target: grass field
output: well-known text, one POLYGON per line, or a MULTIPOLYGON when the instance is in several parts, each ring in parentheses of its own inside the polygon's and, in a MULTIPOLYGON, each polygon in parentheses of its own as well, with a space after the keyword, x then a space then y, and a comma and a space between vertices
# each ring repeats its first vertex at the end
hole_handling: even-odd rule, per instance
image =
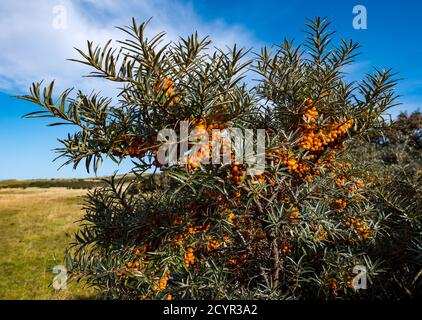
POLYGON ((50 285, 55 275, 51 272, 54 265, 63 264, 64 250, 77 228, 76 220, 80 219, 82 215, 81 206, 81 198, 87 190, 60 188, 54 187, 52 188, 0 188, 0 299, 85 299, 94 297, 92 289, 82 287, 74 284, 69 286, 66 290, 57 291, 50 285))

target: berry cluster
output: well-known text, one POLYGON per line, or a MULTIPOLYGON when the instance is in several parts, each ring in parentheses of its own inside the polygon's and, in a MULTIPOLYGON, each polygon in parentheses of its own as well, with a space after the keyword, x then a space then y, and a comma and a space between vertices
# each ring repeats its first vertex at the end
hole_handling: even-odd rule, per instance
POLYGON ((130 156, 130 157, 143 158, 147 153, 150 149, 152 155, 156 155, 158 149, 157 142, 155 136, 150 137, 146 139, 142 137, 138 136, 132 135, 127 134, 122 136, 117 139, 111 153, 115 156, 121 157, 130 156))
POLYGON ((317 125, 317 117, 319 114, 311 99, 306 99, 305 106, 306 104, 306 109, 303 118, 302 130, 300 131, 301 137, 298 146, 302 149, 309 151, 318 152, 323 151, 328 144, 333 144, 352 126, 354 120, 350 119, 340 124, 336 122, 330 124, 324 127, 318 128, 317 125))
POLYGON ((336 199, 334 202, 336 208, 338 212, 343 212, 347 205, 347 202, 341 199, 336 199))
POLYGON ((230 171, 228 175, 229 180, 231 180, 234 184, 239 185, 240 185, 245 175, 246 170, 245 169, 243 165, 239 165, 236 164, 232 165, 230 171))
POLYGON ((345 222, 345 226, 348 227, 353 227, 356 232, 357 232, 360 239, 365 239, 369 236, 370 232, 369 228, 362 219, 358 219, 347 217, 345 222))
POLYGON ((175 85, 173 81, 168 78, 162 78, 164 79, 160 81, 158 79, 155 84, 155 89, 157 93, 162 93, 165 100, 165 104, 168 101, 170 107, 173 107, 176 99, 176 96, 174 91, 175 89, 175 85))
POLYGON ((219 241, 212 239, 211 235, 210 237, 209 235, 207 238, 207 245, 206 247, 207 251, 212 251, 217 249, 221 247, 222 243, 219 241))
POLYGON ((317 152, 322 151, 329 145, 335 143, 340 137, 346 133, 348 129, 352 126, 354 120, 350 119, 345 122, 341 124, 336 123, 336 122, 324 128, 317 129, 315 126, 315 122, 310 122, 306 123, 303 131, 302 132, 302 136, 299 142, 299 147, 305 150, 317 152))
POLYGON ((154 281, 153 286, 153 290, 156 291, 163 291, 167 288, 168 282, 170 278, 170 272, 168 269, 161 278, 154 281))
POLYGON ((281 248, 282 253, 285 254, 286 254, 291 251, 290 246, 286 243, 282 243, 281 248))
POLYGON ((186 268, 189 268, 190 266, 195 264, 195 259, 194 250, 191 248, 189 248, 187 253, 185 254, 184 261, 186 268))
POLYGON ((315 224, 313 226, 314 233, 315 231, 317 238, 318 241, 325 240, 328 238, 328 234, 325 230, 323 226, 315 224))
POLYGON ((296 207, 292 207, 289 211, 289 218, 292 219, 298 219, 300 214, 299 211, 300 210, 296 207))
MULTIPOLYGON (((227 123, 211 121, 209 124, 206 119, 201 119, 194 122, 193 132, 196 142, 189 145, 191 152, 188 157, 187 161, 188 165, 188 169, 191 171, 196 169, 200 167, 201 163, 208 163, 211 157, 212 151, 221 140, 221 131, 228 127, 227 123)), ((226 152, 230 146, 230 142, 226 139, 222 139, 222 153, 226 152)), ((186 157, 184 160, 186 161, 186 157)))
POLYGON ((312 169, 308 162, 316 157, 313 155, 309 155, 299 160, 295 158, 295 155, 281 147, 277 148, 271 150, 270 154, 270 158, 276 166, 280 163, 282 163, 284 167, 287 167, 288 172, 295 174, 300 177, 308 177, 310 173, 314 174, 312 169))

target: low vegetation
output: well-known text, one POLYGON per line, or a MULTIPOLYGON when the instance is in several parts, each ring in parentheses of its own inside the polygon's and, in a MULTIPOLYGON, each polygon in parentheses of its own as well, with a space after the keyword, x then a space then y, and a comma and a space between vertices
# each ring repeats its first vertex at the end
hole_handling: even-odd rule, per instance
POLYGON ((104 185, 104 182, 98 179, 41 179, 37 180, 8 180, 0 181, 0 189, 9 188, 56 188, 79 189, 89 189, 100 186, 104 185))

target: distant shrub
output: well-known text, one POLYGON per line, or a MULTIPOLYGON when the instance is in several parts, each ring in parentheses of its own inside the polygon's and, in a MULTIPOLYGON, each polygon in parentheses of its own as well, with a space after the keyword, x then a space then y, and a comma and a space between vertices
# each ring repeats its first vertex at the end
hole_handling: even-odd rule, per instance
POLYGON ((44 188, 61 187, 71 189, 89 189, 106 185, 103 181, 99 180, 95 181, 86 181, 82 179, 77 179, 73 180, 69 179, 53 179, 51 180, 37 180, 33 181, 29 180, 23 181, 3 182, 0 184, 0 188, 44 188))

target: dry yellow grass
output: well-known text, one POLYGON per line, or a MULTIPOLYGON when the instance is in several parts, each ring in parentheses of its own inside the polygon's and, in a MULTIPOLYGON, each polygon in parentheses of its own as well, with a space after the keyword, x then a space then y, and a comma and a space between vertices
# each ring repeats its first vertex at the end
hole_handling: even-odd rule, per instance
POLYGON ((92 290, 75 285, 70 285, 67 290, 57 291, 50 285, 55 275, 51 272, 54 265, 63 264, 64 250, 68 243, 72 241, 72 236, 77 229, 76 221, 82 217, 81 202, 86 190, 73 190, 62 188, 51 188, 47 189, 29 188, 27 189, 0 189, 0 299, 65 299, 88 298, 93 296, 92 290))

